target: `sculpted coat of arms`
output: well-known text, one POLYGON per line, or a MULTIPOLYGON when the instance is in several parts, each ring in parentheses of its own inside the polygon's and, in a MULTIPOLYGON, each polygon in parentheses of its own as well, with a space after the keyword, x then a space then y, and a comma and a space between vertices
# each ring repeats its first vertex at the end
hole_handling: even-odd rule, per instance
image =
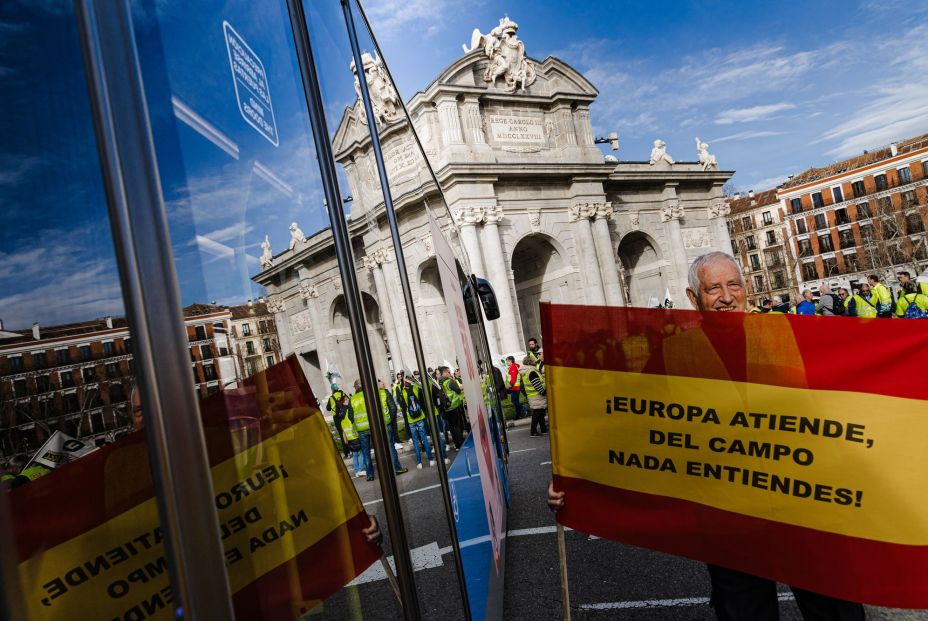
POLYGON ((536 71, 534 65, 525 55, 525 44, 515 35, 519 25, 512 21, 507 16, 500 20, 499 25, 484 35, 477 28, 473 31, 470 49, 464 46, 465 53, 481 47, 489 60, 483 79, 492 84, 501 76, 505 81, 504 91, 511 92, 524 90, 536 81, 536 71))

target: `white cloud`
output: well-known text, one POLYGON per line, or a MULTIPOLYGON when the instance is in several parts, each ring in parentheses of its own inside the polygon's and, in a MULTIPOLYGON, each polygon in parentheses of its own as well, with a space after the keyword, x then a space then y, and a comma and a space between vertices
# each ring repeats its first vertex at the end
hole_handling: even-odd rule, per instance
POLYGON ((391 37, 411 30, 415 30, 428 36, 438 31, 438 24, 445 20, 450 13, 451 4, 446 0, 373 0, 365 3, 365 10, 376 37, 391 37))
POLYGON ((714 122, 721 125, 750 122, 767 119, 779 112, 794 109, 796 108, 795 104, 787 103, 782 103, 752 106, 745 108, 735 108, 722 111, 717 117, 714 122))
POLYGON ((707 141, 711 144, 715 144, 723 142, 749 140, 777 136, 785 134, 786 132, 767 130, 763 130, 759 131, 746 131, 717 138, 707 141))

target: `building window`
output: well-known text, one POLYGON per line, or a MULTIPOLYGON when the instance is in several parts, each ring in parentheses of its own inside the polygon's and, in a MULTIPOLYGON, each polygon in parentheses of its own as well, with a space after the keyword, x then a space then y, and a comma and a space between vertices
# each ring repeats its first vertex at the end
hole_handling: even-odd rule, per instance
POLYGON ((96 377, 95 369, 92 367, 83 367, 82 370, 82 376, 84 384, 95 382, 97 378, 96 377))
POLYGON ((123 343, 125 352, 130 353, 132 352, 131 343, 131 338, 127 338, 123 340, 123 343))
POLYGON ((814 255, 812 248, 811 243, 809 239, 803 239, 798 241, 799 245, 798 252, 799 257, 810 257, 814 255))
POLYGON ((864 224, 859 227, 861 238, 864 243, 870 243, 875 239, 874 234, 874 229, 872 224, 864 224))
POLYGON ((762 218, 764 225, 768 225, 772 224, 773 220, 772 219, 772 215, 770 211, 767 211, 762 213, 762 218))
POLYGON ((847 272, 856 272, 861 271, 861 268, 856 253, 851 253, 847 254, 844 254, 845 267, 847 272))
POLYGON ((772 267, 776 267, 783 266, 784 264, 782 252, 779 249, 774 251, 767 251, 765 263, 768 268, 772 267))
POLYGON ((823 258, 824 276, 827 277, 839 274, 837 260, 835 257, 823 258))
POLYGON ((7 358, 10 372, 13 373, 19 372, 23 370, 23 359, 21 355, 16 356, 11 356, 7 358))
POLYGON ((909 190, 902 193, 902 204, 903 210, 917 205, 917 198, 915 190, 909 190))
POLYGON ((909 235, 925 232, 924 222, 918 212, 912 212, 906 216, 906 233, 909 235))
POLYGON ((204 368, 204 374, 206 381, 211 381, 217 379, 214 367, 211 363, 208 365, 204 365, 203 370, 204 368))
POLYGON ((841 249, 853 248, 855 244, 853 233, 850 229, 847 229, 839 231, 839 244, 841 249))
POLYGON ((126 400, 125 391, 121 383, 115 383, 108 386, 109 401, 111 404, 121 402, 126 400))
POLYGON ((899 181, 900 184, 907 184, 912 182, 912 178, 910 169, 906 166, 898 169, 897 170, 899 181))
POLYGON ((885 174, 879 174, 874 177, 875 182, 877 191, 882 191, 887 189, 888 187, 887 179, 885 174))
POLYGON ((755 292, 759 292, 765 290, 763 275, 754 275, 754 282, 755 292))
POLYGON ((217 322, 213 324, 214 331, 213 329, 214 336, 216 333, 224 334, 226 333, 226 328, 224 323, 220 322, 217 322))
POLYGON ((13 389, 13 393, 15 397, 23 397, 27 395, 27 388, 26 381, 23 377, 12 381, 13 389))
POLYGON ((855 197, 860 197, 864 196, 866 192, 865 189, 864 182, 861 180, 857 180, 852 182, 852 187, 853 193, 855 197))
POLYGON ((258 328, 259 334, 265 334, 268 332, 267 327, 267 322, 265 321, 260 321, 258 324, 258 328))
POLYGON ((781 271, 777 271, 772 273, 773 285, 775 289, 781 289, 786 287, 785 274, 781 271))
POLYGON ((77 397, 76 393, 70 393, 63 396, 63 408, 66 413, 70 413, 77 412, 79 408, 77 397))
POLYGON ((250 356, 255 354, 255 352, 254 343, 251 341, 247 341, 245 345, 246 345, 246 353, 250 356))
POLYGON ((251 332, 250 325, 251 324, 245 323, 241 325, 242 329, 242 335, 245 336, 251 336, 251 332))
POLYGON ((200 345, 200 354, 201 360, 207 360, 212 358, 212 352, 210 346, 206 345, 200 345))
POLYGON ((274 357, 272 356, 266 356, 266 360, 267 368, 273 367, 274 363, 274 357))
POLYGON ((220 347, 219 350, 219 355, 223 357, 227 356, 229 355, 228 350, 228 349, 224 347, 220 347))
POLYGON ((212 385, 208 385, 207 388, 207 395, 211 395, 216 393, 220 390, 218 384, 214 384, 212 385))
POLYGON ((247 360, 245 365, 246 369, 246 376, 250 376, 254 375, 256 371, 255 367, 254 360, 247 360))
POLYGON ((830 234, 825 234, 818 237, 819 242, 819 246, 820 252, 830 252, 834 250, 832 238, 830 234))
POLYGON ((119 376, 118 365, 114 363, 106 364, 106 374, 107 378, 111 379, 115 378, 119 376))
POLYGON ((756 270, 760 269, 760 264, 759 257, 756 253, 749 256, 750 263, 752 270, 756 270))
POLYGON ((743 230, 749 230, 753 229, 753 218, 750 216, 744 216, 741 220, 743 230))
POLYGON ((791 209, 791 214, 798 214, 802 212, 801 198, 793 198, 790 203, 791 209))
POLYGON ((92 359, 91 349, 89 345, 80 345, 79 348, 79 354, 81 361, 88 361, 92 359))
POLYGON ((777 243, 775 231, 770 230, 766 232, 766 239, 767 245, 774 245, 777 243))
POLYGON ((47 358, 45 352, 37 352, 32 354, 32 363, 34 369, 42 369, 47 367, 47 358))
POLYGON ((69 350, 65 348, 56 350, 56 359, 58 365, 64 365, 69 363, 70 359, 69 350))
POLYGON ((115 356, 115 343, 112 341, 104 341, 103 344, 104 355, 107 357, 115 356))
POLYGON ((39 393, 47 392, 50 388, 50 377, 47 375, 40 375, 35 377, 36 385, 36 391, 39 393))
POLYGON ((756 250, 756 243, 754 235, 748 235, 745 239, 747 250, 756 250))
POLYGON ((835 220, 836 224, 841 225, 850 223, 850 218, 848 212, 846 208, 841 208, 836 210, 835 211, 835 220))
POLYGON ((803 280, 814 280, 818 278, 818 274, 814 262, 808 262, 802 264, 802 268, 803 280))
POLYGON ((74 381, 72 371, 64 371, 60 373, 60 387, 64 388, 74 387, 74 381))
POLYGON ((843 202, 843 193, 840 186, 832 188, 832 192, 834 200, 834 203, 838 203, 843 202))
POLYGON ((857 205, 857 214, 858 220, 872 218, 868 202, 864 202, 857 205))
POLYGON ((196 340, 204 340, 207 338, 206 327, 203 325, 199 325, 195 327, 196 340))
POLYGON ((196 365, 195 364, 192 368, 194 383, 196 384, 200 382, 199 376, 198 374, 196 365))
POLYGON ((263 349, 264 353, 267 353, 272 351, 271 347, 271 343, 269 338, 264 338, 263 341, 263 349))
POLYGON ((821 192, 816 192, 811 195, 812 200, 813 208, 818 208, 824 206, 823 198, 821 192))
POLYGON ((928 178, 928 160, 924 160, 923 162, 922 160, 922 172, 923 178, 928 178))
POLYGON ((796 220, 796 226, 797 234, 803 234, 807 233, 807 229, 806 222, 804 218, 800 218, 796 220))
POLYGON ((739 253, 737 242, 735 239, 731 239, 732 252, 734 255, 738 255, 739 253))

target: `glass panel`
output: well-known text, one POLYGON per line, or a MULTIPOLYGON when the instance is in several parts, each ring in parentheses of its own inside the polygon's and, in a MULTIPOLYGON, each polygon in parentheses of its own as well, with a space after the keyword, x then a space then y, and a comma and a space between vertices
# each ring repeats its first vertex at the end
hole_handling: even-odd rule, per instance
POLYGON ((321 364, 337 360, 321 342, 348 340, 337 361, 340 368, 357 368, 344 314, 338 332, 321 330, 342 285, 333 253, 328 214, 323 203, 317 162, 286 3, 236 0, 202 3, 192 12, 188 2, 133 2, 135 30, 184 312, 191 355, 191 388, 200 400, 228 570, 238 618, 291 618, 306 613, 332 618, 394 618, 401 613, 378 560, 382 549, 364 541, 362 530, 370 524, 363 504, 351 483, 350 460, 343 460, 332 441, 334 430, 319 411, 328 394, 321 364), (320 247, 327 260, 318 270, 311 253, 320 247), (348 589, 341 588, 373 564, 366 578, 348 589))
POLYGON ((174 610, 146 448, 134 378, 127 323, 98 159, 75 17, 69 2, 59 3, 5 3, 0 11, 3 98, 0 102, 0 203, 4 212, 0 233, 0 472, 12 509, 15 550, 2 550, 19 562, 28 619, 88 619, 141 618, 142 609, 170 618, 174 610))

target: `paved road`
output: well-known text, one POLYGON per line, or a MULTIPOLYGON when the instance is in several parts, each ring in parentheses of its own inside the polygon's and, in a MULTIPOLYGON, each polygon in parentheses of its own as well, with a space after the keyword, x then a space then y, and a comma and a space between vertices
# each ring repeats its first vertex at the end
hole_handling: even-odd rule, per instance
MULTIPOLYGON (((709 583, 704 564, 591 537, 580 532, 566 532, 571 604, 574 619, 658 620, 683 621, 716 619, 708 603, 709 583)), ((550 450, 547 437, 529 438, 528 427, 517 427, 509 432, 512 450, 509 467, 513 504, 509 512, 505 588, 505 619, 561 619, 561 601, 555 523, 544 502, 550 474, 550 450)), ((416 471, 412 454, 401 454, 401 460, 411 471, 398 479, 423 613, 425 619, 455 620, 463 618, 450 545, 435 467, 416 471)), ((401 619, 401 613, 383 571, 376 565, 307 617, 313 619, 401 619)), ((355 484, 369 512, 384 520, 379 485, 355 478, 355 484)), ((870 620, 928 621, 928 612, 868 608, 867 615, 870 620)), ((788 589, 781 586, 781 618, 785 621, 802 619, 788 589)))

